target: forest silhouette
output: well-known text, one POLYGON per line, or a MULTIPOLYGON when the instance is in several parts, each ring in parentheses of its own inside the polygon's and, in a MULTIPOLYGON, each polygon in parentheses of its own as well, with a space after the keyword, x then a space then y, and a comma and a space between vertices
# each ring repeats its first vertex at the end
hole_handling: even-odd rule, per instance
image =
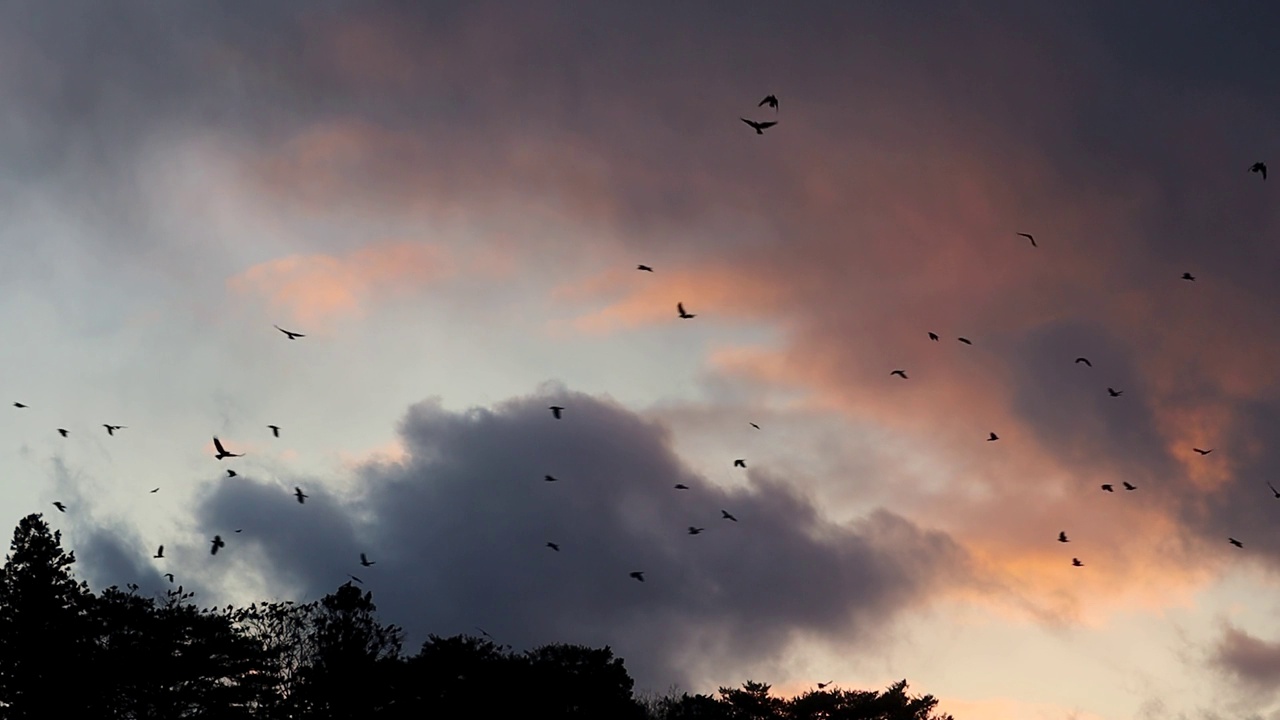
POLYGON ((287 601, 201 609, 181 586, 154 598, 111 587, 95 594, 73 575, 74 553, 63 551, 60 532, 53 532, 38 513, 20 520, 0 574, 0 718, 288 719, 529 717, 604 720, 952 720, 936 713, 934 696, 909 696, 905 679, 880 692, 827 687, 790 698, 774 697, 768 684, 747 681, 739 688, 719 688, 718 693, 640 698, 633 691, 633 680, 611 649, 554 643, 521 653, 474 636, 429 637, 415 656, 402 652, 403 630, 378 621, 372 595, 347 582, 320 600, 304 604, 287 601))

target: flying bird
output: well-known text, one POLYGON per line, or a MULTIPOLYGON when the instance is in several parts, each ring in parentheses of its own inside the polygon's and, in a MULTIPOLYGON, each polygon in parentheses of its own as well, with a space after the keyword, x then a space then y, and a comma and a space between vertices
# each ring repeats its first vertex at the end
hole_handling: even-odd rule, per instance
POLYGON ((1064 543, 1069 542, 1065 531, 1060 531, 1058 537, 1058 541, 1064 543))
POLYGON ((1136 486, 1125 480, 1122 484, 1125 490, 1128 491, 1137 490, 1136 486))
POLYGON ((892 377, 894 375, 900 376, 903 379, 908 379, 906 372, 903 370, 895 370, 890 373, 892 377))
POLYGON ((27 408, 28 406, 20 402, 15 402, 14 401, 13 406, 17 408, 27 408))
POLYGON ((1107 390, 1110 397, 1119 397, 1123 394, 1123 390, 1116 390, 1108 386, 1107 390))
POLYGON ((738 519, 731 514, 726 511, 722 509, 722 519, 726 519, 731 520, 738 523, 738 519))
POLYGON ((936 333, 932 332, 928 332, 928 336, 931 340, 936 342, 939 341, 939 337, 936 333))
POLYGON ((1184 272, 1181 279, 1191 281, 1195 281, 1196 278, 1189 272, 1184 272))
POLYGON ((545 546, 557 552, 560 552, 560 547, 557 543, 551 542, 546 542, 545 546))
POLYGON ((360 553, 360 562, 363 567, 369 567, 376 564, 376 561, 368 561, 365 553, 360 553))
POLYGON ((760 430, 761 429, 759 425, 753 422, 749 422, 749 425, 758 430, 760 430))
POLYGON ((268 425, 267 427, 272 430, 274 438, 275 437, 277 438, 281 435, 279 434, 280 430, 279 426, 273 425, 268 425))
POLYGON ((1077 357, 1074 362, 1077 364, 1082 363, 1089 367, 1093 367, 1091 363, 1087 358, 1083 357, 1077 357))
POLYGON ((972 345, 973 343, 968 339, 964 337, 959 337, 958 340, 963 343, 968 345, 972 345))
POLYGON ((277 325, 273 325, 275 328, 286 335, 288 339, 292 340, 297 338, 306 337, 303 334, 286 330, 281 328, 277 325))
POLYGON ((54 501, 56 502, 51 503, 61 512, 65 513, 66 509, 65 505, 59 501, 54 501))
POLYGON ((1193 448, 1193 451, 1203 456, 1212 453, 1213 449, 1204 450, 1199 448, 1193 448))
POLYGON ((744 122, 755 129, 758 134, 762 135, 764 130, 777 124, 777 121, 770 121, 758 122, 746 119, 747 118, 739 118, 744 122))
POLYGON ((558 479, 550 475, 545 475, 544 477, 544 481, 547 482, 553 482, 558 481, 558 479))
POLYGON ((67 430, 62 428, 58 428, 57 430, 60 435, 64 438, 68 436, 68 432, 67 430))
POLYGON ((999 438, 997 434, 993 432, 990 432, 987 441, 995 441, 999 440, 999 438))
POLYGON ((219 549, 226 546, 224 542, 219 535, 215 535, 212 541, 211 551, 211 555, 216 555, 219 549))
POLYGON ((115 430, 121 429, 125 429, 126 426, 120 426, 105 424, 102 426, 107 429, 108 435, 113 436, 115 430))
POLYGON ((1036 241, 1032 235, 1027 233, 1023 233, 1019 232, 1018 235, 1026 238, 1030 240, 1030 242, 1033 247, 1037 247, 1036 241))
POLYGON ((295 496, 299 504, 304 504, 305 500, 309 496, 304 494, 300 487, 295 487, 295 496))
POLYGON ((678 316, 683 319, 690 319, 696 317, 696 315, 687 313, 684 308, 682 302, 678 302, 677 306, 678 312, 678 316))
POLYGON ((154 494, 158 492, 160 488, 158 487, 157 487, 152 490, 148 492, 151 494, 154 494))
POLYGON ((561 419, 564 408, 561 406, 551 406, 549 407, 555 419, 561 419))
POLYGON ((1263 180, 1265 181, 1267 176, 1267 168, 1265 162, 1255 162, 1250 168, 1250 172, 1259 173, 1261 174, 1263 180))
POLYGON ((1082 567, 1083 563, 1077 558, 1073 558, 1072 561, 1072 565, 1075 567, 1082 567))
POLYGON ((734 467, 746 468, 746 463, 745 459, 734 459, 734 467))
POLYGON ((238 475, 236 471, 232 469, 228 469, 226 470, 228 477, 235 477, 238 475))
POLYGON ((352 575, 349 574, 349 576, 352 580, 356 582, 356 583, 363 584, 363 580, 362 580, 356 576, 352 575))
POLYGON ((692 526, 688 526, 688 534, 692 535, 696 535, 702 533, 706 528, 700 528, 692 526))
POLYGON ((217 453, 214 458, 220 460, 229 457, 240 457, 244 454, 235 454, 227 451, 215 435, 213 439, 217 453))
POLYGON ((686 485, 678 483, 673 487, 676 489, 681 490, 685 490, 690 489, 686 485))
POLYGON ((157 552, 153 557, 153 559, 162 559, 164 556, 164 545, 159 545, 157 552))
POLYGON ((778 100, 775 95, 771 94, 766 96, 763 100, 758 103, 757 107, 763 106, 767 104, 772 108, 776 110, 778 109, 778 100))
POLYGON ((833 684, 833 681, 829 681, 824 683, 821 682, 816 684, 817 688, 820 690, 822 690, 829 686, 833 684))
POLYGON ((1101 489, 1107 492, 1114 492, 1114 488, 1112 484, 1101 484, 1101 489))
POLYGON ((1239 548, 1243 548, 1243 544, 1235 538, 1229 538, 1229 543, 1239 548))
POLYGON ((170 583, 174 583, 174 577, 173 573, 165 573, 164 575, 170 583))
POLYGON ((1277 490, 1269 481, 1266 483, 1273 493, 1275 498, 1280 499, 1280 490, 1277 490))
POLYGON ((653 272, 653 270, 650 266, 642 264, 637 264, 637 270, 651 272, 653 272))
POLYGON ((629 572, 629 576, 641 582, 645 582, 644 575, 644 571, 635 571, 630 573, 629 572))

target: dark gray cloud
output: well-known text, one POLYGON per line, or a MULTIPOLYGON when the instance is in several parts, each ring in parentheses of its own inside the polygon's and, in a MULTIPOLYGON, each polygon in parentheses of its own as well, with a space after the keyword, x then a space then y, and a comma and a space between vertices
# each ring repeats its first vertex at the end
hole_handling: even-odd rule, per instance
POLYGON ((643 685, 654 688, 694 681, 703 663, 739 664, 769 660, 799 633, 848 641, 875 635, 878 626, 964 574, 965 555, 945 534, 926 531, 883 509, 849 527, 829 523, 812 503, 782 481, 753 468, 748 488, 724 489, 690 473, 670 450, 667 432, 608 401, 560 391, 453 414, 428 401, 412 407, 400 428, 408 455, 402 462, 361 466, 349 491, 336 491, 337 483, 302 480, 275 483, 241 477, 218 483, 198 508, 197 521, 203 535, 222 534, 229 546, 214 559, 192 552, 185 576, 202 575, 205 596, 226 580, 259 573, 268 587, 287 596, 319 597, 355 573, 372 589, 385 620, 406 626, 416 644, 428 633, 473 632, 477 625, 517 648, 558 641, 609 644, 619 650, 643 685), (290 494, 295 483, 311 496, 302 506, 290 494), (557 422, 546 408, 555 403, 568 408, 557 422), (361 551, 378 564, 365 569, 357 563, 361 551), (627 576, 637 570, 646 573, 643 584, 627 576), (688 526, 706 527, 702 535, 688 535, 688 526), (559 543, 560 553, 545 547, 547 541, 559 543), (722 508, 740 521, 721 519, 722 508))
POLYGON ((1272 694, 1280 689, 1280 643, 1265 641, 1233 626, 1228 625, 1214 647, 1211 659, 1218 669, 1224 671, 1234 678, 1249 685, 1254 692, 1272 694))

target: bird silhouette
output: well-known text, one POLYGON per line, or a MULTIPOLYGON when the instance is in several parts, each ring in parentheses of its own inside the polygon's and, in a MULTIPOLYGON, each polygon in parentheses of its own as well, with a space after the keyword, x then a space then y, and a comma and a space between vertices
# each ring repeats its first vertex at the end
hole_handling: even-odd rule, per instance
POLYGON ((758 122, 746 119, 747 118, 739 118, 744 122, 756 130, 757 134, 762 135, 764 130, 777 124, 777 121, 768 121, 758 122))
POLYGON ((558 481, 558 479, 548 474, 544 476, 544 481, 547 482, 554 482, 558 481))
POLYGON ((211 555, 216 555, 219 549, 226 546, 224 542, 219 535, 215 535, 212 541, 211 551, 211 555))
POLYGON ((363 580, 356 576, 348 574, 352 581, 353 579, 356 583, 363 584, 363 580))
POLYGON ((1000 439, 998 435, 994 432, 990 432, 987 440, 988 442, 992 441, 996 441, 1000 439))
POLYGON ((1269 481, 1266 483, 1272 492, 1275 498, 1280 499, 1280 490, 1277 490, 1269 481))
POLYGON ((1181 280, 1182 279, 1190 281, 1195 281, 1196 278, 1189 272, 1185 272, 1182 276, 1181 280))
POLYGON ((1132 491, 1137 489, 1136 486, 1127 481, 1123 481, 1122 485, 1126 491, 1132 491))
POLYGON ((56 502, 51 503, 61 512, 65 513, 66 509, 65 505, 59 501, 54 501, 56 502))
POLYGON ((1265 181, 1267 176, 1267 168, 1265 162, 1255 162, 1250 168, 1250 172, 1259 173, 1261 174, 1263 180, 1265 181))
POLYGON ((766 96, 763 100, 758 103, 757 107, 763 106, 767 104, 776 111, 778 108, 778 99, 772 94, 766 96))
POLYGON ((162 559, 164 556, 164 545, 159 545, 157 552, 153 557, 153 559, 162 559))
POLYGON ((731 520, 738 523, 738 519, 728 512, 722 509, 722 519, 726 519, 731 520))
POLYGON ((637 265, 637 270, 651 272, 653 272, 653 270, 650 266, 642 264, 637 265))
POLYGON ((363 567, 369 567, 376 564, 376 561, 369 561, 367 558, 365 553, 360 553, 360 562, 363 567))
POLYGON ((892 377, 894 375, 900 376, 903 379, 908 379, 906 372, 903 370, 895 370, 890 373, 892 377))
POLYGON ((544 545, 554 551, 560 552, 560 546, 556 543, 552 542, 548 542, 544 545))
POLYGON ((154 494, 158 492, 160 488, 158 487, 157 487, 152 490, 148 492, 151 494, 154 494))
POLYGON ((760 430, 761 429, 759 425, 753 422, 749 422, 749 425, 758 430, 760 430))
POLYGON ((268 425, 267 427, 272 430, 274 437, 278 438, 280 435, 280 427, 275 425, 268 425))
POLYGON ((1074 362, 1078 364, 1082 363, 1089 367, 1093 367, 1091 363, 1087 358, 1083 357, 1077 357, 1074 362))
POLYGON ((238 474, 235 470, 231 469, 226 470, 228 477, 236 477, 238 474))
POLYGON ((240 457, 244 454, 236 454, 228 452, 221 443, 218 437, 214 436, 213 439, 217 453, 214 458, 220 460, 229 457, 240 457))
POLYGON ((1114 492, 1114 488, 1112 484, 1101 484, 1101 489, 1107 492, 1114 492))
POLYGON ((819 690, 822 690, 829 686, 833 684, 833 681, 829 681, 827 682, 822 682, 815 684, 819 690))
POLYGON ((109 436, 113 436, 115 430, 121 429, 125 429, 126 426, 121 426, 105 424, 103 426, 107 431, 109 436))
POLYGON ((60 435, 64 438, 68 436, 68 432, 67 430, 62 428, 58 428, 57 430, 60 435))
POLYGON ((734 467, 746 468, 746 463, 745 459, 734 459, 734 467))
POLYGON ((1229 543, 1239 548, 1243 548, 1243 544, 1238 540, 1234 538, 1229 538, 1229 543))
POLYGON ((959 337, 958 340, 960 342, 968 345, 972 345, 973 343, 968 339, 964 337, 959 337))
POLYGON ((20 402, 15 402, 14 401, 13 406, 17 408, 27 408, 28 406, 20 402))
POLYGON ((1075 567, 1083 567, 1083 563, 1077 558, 1073 558, 1072 561, 1072 565, 1075 567))
POLYGON ((295 487, 295 496, 299 504, 304 504, 306 498, 310 497, 304 494, 300 487, 295 487))
POLYGON ((165 573, 163 576, 167 578, 167 579, 170 583, 174 582, 174 577, 173 573, 165 573))
POLYGON ((690 319, 696 317, 696 315, 687 313, 684 308, 682 302, 678 302, 677 306, 678 312, 678 316, 683 319, 690 319))
POLYGON ((678 483, 673 487, 676 489, 681 490, 685 490, 690 489, 686 485, 678 483))
POLYGON ((696 535, 702 533, 706 528, 700 528, 692 526, 688 526, 688 534, 692 535, 696 535))
POLYGON ((1123 390, 1116 390, 1108 386, 1107 390, 1110 397, 1119 397, 1123 394, 1123 390))
POLYGON ((1069 542, 1065 531, 1061 531, 1058 536, 1057 541, 1064 543, 1069 542))
POLYGON ((560 406, 550 406, 549 410, 550 409, 555 419, 561 419, 564 408, 560 406))
POLYGON ((629 572, 629 576, 641 582, 645 582, 644 573, 643 571, 635 571, 630 573, 629 572))
POLYGON ((286 335, 288 339, 292 340, 297 338, 306 337, 303 334, 286 330, 282 328, 277 325, 273 325, 275 328, 286 335))
POLYGON ((1027 233, 1023 233, 1019 232, 1017 234, 1030 240, 1030 242, 1033 247, 1037 247, 1036 241, 1032 235, 1027 233))
POLYGON ((1203 456, 1212 453, 1213 449, 1204 450, 1199 448, 1193 448, 1193 451, 1203 456))
POLYGON ((940 340, 939 336, 936 333, 932 332, 928 332, 928 336, 931 340, 936 342, 940 340))

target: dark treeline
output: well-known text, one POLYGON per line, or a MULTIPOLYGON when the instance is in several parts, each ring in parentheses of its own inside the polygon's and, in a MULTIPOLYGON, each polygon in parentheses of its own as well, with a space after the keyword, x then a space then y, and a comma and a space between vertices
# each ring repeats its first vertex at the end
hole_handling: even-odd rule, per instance
POLYGON ((908 696, 905 680, 881 692, 830 689, 785 699, 772 696, 768 685, 748 681, 739 688, 720 688, 717 696, 680 694, 640 701, 623 663, 610 649, 557 644, 519 653, 477 637, 429 637, 415 656, 402 652, 403 631, 378 621, 371 594, 347 583, 319 601, 256 603, 246 607, 198 608, 181 586, 152 599, 111 587, 96 595, 70 571, 75 559, 38 514, 20 521, 0 575, 0 718, 277 719, 524 717, 657 720, 712 719, 947 720, 934 713, 936 698, 908 696))

